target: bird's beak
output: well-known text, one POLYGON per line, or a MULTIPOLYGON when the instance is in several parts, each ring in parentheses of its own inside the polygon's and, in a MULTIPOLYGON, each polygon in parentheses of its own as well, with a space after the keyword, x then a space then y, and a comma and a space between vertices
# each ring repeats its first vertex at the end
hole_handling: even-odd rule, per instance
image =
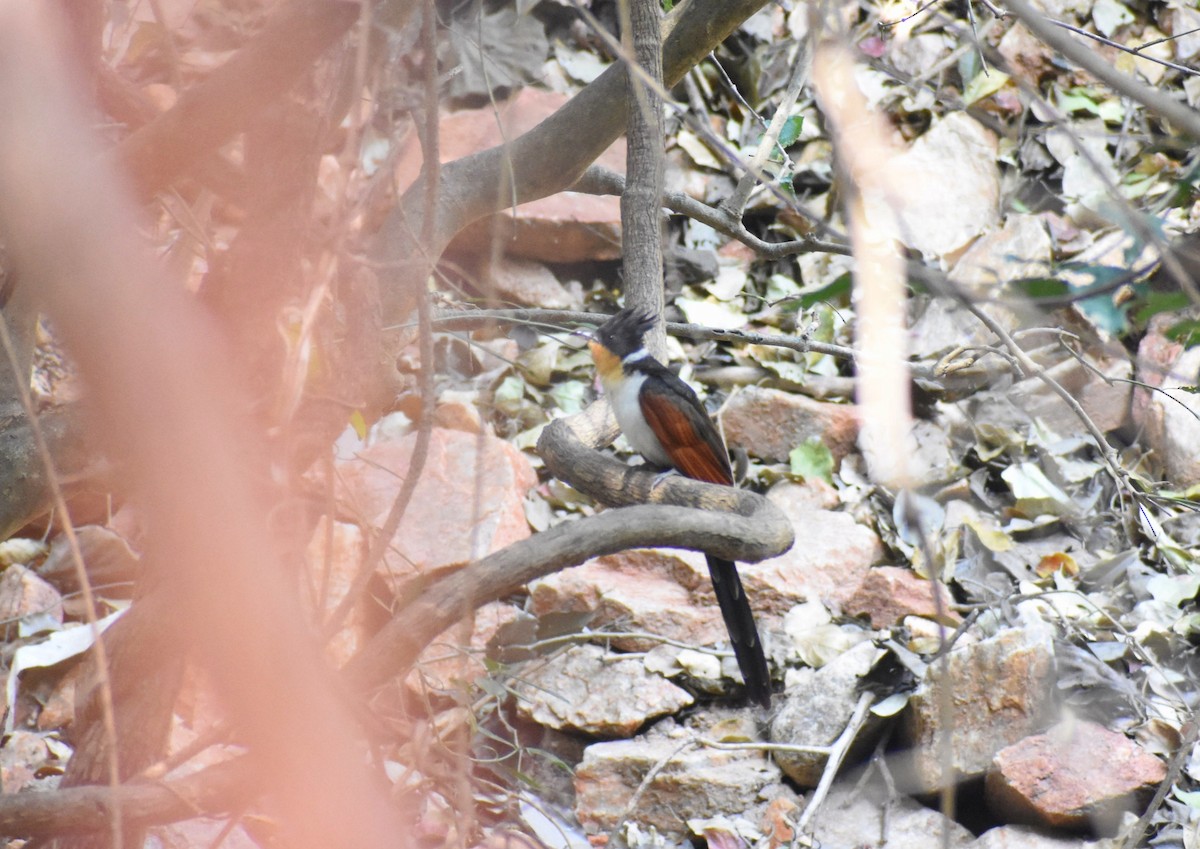
POLYGON ((596 335, 595 330, 576 329, 570 332, 569 337, 571 341, 570 345, 573 348, 581 347, 585 344, 589 346, 596 341, 596 335))

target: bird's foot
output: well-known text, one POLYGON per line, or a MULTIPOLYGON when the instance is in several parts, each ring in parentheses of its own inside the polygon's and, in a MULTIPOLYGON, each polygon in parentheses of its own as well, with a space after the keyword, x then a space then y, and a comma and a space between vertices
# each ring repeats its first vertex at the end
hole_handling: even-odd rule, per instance
POLYGON ((668 478, 679 474, 676 470, 671 468, 663 469, 662 467, 649 463, 643 463, 636 466, 639 470, 657 473, 651 485, 652 490, 660 485, 668 478))

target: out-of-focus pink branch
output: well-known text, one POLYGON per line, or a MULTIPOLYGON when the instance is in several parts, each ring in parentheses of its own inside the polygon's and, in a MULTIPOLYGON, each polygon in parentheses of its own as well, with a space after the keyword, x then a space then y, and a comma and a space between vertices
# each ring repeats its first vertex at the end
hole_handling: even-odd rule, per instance
POLYGON ((855 83, 855 60, 845 45, 831 39, 819 42, 814 54, 813 81, 822 111, 829 120, 846 185, 846 210, 855 260, 856 361, 858 376, 858 400, 863 412, 861 444, 874 480, 899 489, 909 483, 909 435, 912 429, 910 383, 907 362, 905 267, 897 215, 906 195, 905 176, 889 165, 898 154, 883 118, 871 112, 855 83))
POLYGON ((268 538, 265 509, 252 484, 267 472, 257 438, 248 424, 249 401, 215 331, 179 285, 165 279, 136 237, 136 211, 89 129, 90 117, 67 70, 70 65, 38 4, 0 3, 0 218, 0 234, 25 286, 31 287, 77 361, 89 391, 97 437, 127 473, 127 486, 140 497, 150 527, 147 555, 168 578, 162 591, 174 594, 179 632, 219 681, 234 720, 275 781, 267 788, 290 845, 315 847, 403 845, 408 826, 395 820, 382 790, 366 775, 362 750, 304 623, 293 589, 268 538))

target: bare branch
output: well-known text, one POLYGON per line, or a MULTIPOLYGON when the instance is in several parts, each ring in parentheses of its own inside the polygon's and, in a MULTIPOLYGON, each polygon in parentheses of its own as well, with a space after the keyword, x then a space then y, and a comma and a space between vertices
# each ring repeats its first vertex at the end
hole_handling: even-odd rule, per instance
POLYGON ((1114 64, 1065 33, 1026 0, 1006 0, 1006 6, 1036 36, 1065 57, 1121 94, 1131 98, 1167 120, 1195 141, 1200 141, 1200 114, 1182 102, 1176 100, 1164 91, 1153 88, 1136 80, 1133 75, 1118 70, 1114 64))
POLYGON ((140 825, 161 824, 192 818, 202 814, 216 815, 231 810, 255 790, 256 778, 248 756, 222 763, 176 781, 126 784, 115 788, 101 787, 78 787, 48 792, 35 792, 0 795, 0 831, 7 835, 33 837, 108 831, 110 824, 109 803, 116 805, 127 822, 140 825))
MULTIPOLYGON (((750 247, 763 259, 779 259, 805 253, 820 252, 844 255, 850 255, 850 247, 844 243, 824 241, 811 237, 781 242, 766 242, 744 228, 741 218, 723 207, 715 208, 702 203, 682 193, 668 192, 663 195, 663 206, 670 210, 706 224, 750 247)), ((625 189, 625 177, 601 166, 594 165, 589 167, 577 182, 569 188, 577 192, 600 195, 621 195, 625 189)))
MULTIPOLYGON (((440 256, 453 236, 473 221, 502 209, 509 197, 519 204, 567 189, 602 152, 626 129, 628 114, 625 93, 625 66, 617 63, 540 124, 514 141, 444 165, 441 177, 443 189, 431 244, 418 245, 424 177, 411 186, 380 230, 372 259, 398 277, 385 289, 384 319, 403 314, 404 292, 425 282, 426 256, 440 256), (498 191, 512 179, 512 194, 498 191)), ((764 4, 766 0, 693 0, 678 4, 664 22, 663 63, 664 84, 672 87, 682 75, 764 4)))

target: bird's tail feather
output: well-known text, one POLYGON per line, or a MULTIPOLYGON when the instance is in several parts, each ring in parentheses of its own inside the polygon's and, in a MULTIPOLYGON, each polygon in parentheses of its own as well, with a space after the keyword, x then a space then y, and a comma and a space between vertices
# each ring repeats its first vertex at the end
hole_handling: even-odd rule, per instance
POLYGON ((732 561, 706 556, 714 589, 732 646, 749 695, 765 708, 769 708, 771 695, 770 674, 751 608, 744 592, 736 566, 732 561))

